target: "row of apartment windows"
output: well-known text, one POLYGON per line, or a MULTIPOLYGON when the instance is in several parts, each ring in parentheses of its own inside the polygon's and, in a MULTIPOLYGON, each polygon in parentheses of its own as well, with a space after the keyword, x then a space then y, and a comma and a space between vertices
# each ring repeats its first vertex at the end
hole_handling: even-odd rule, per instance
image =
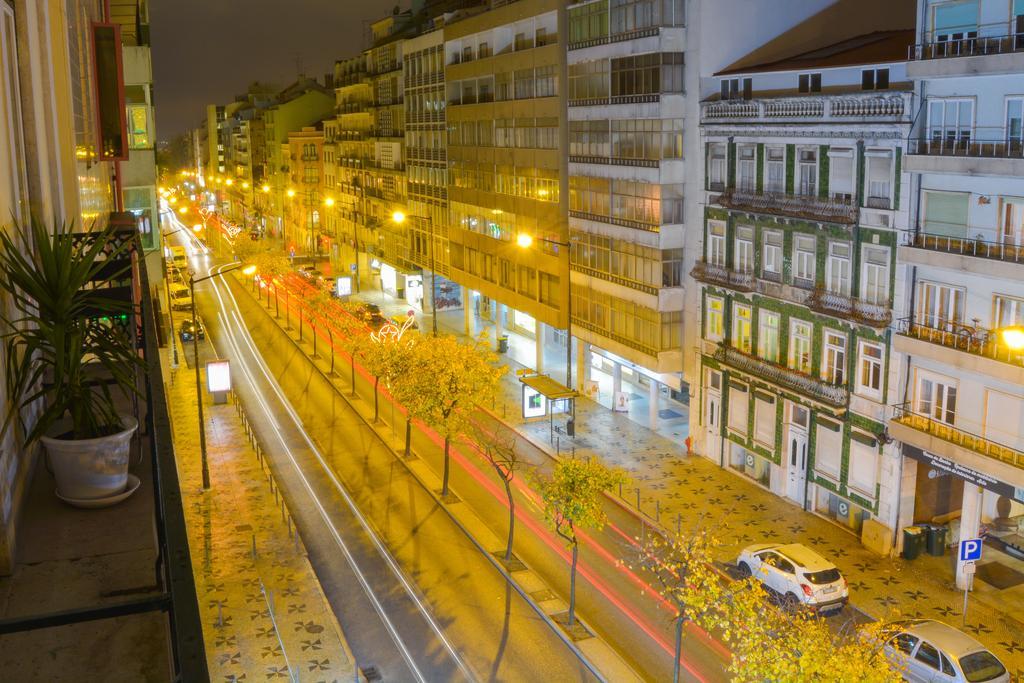
POLYGON ((589 101, 683 92, 683 74, 684 52, 652 53, 570 64, 568 68, 569 88, 569 100, 582 102, 589 101))
POLYGON ((569 44, 591 41, 600 41, 611 36, 627 34, 649 28, 679 26, 685 25, 685 0, 602 0, 600 1, 569 8, 569 44))
POLYGON ((522 168, 505 165, 479 164, 466 163, 455 166, 451 169, 451 185, 457 188, 470 189, 547 202, 557 202, 559 197, 559 180, 557 170, 538 168, 522 168))
POLYGON ((445 48, 447 56, 447 64, 456 64, 508 53, 515 51, 520 51, 557 43, 557 16, 554 11, 545 14, 524 19, 512 25, 502 26, 447 42, 445 48))
POLYGON ((492 209, 456 201, 449 202, 451 225, 499 240, 509 241, 522 232, 528 232, 535 235, 538 226, 527 217, 523 217, 511 212, 492 209))
POLYGON ((585 232, 573 231, 570 237, 570 257, 573 264, 635 282, 655 287, 683 287, 683 249, 662 250, 626 241, 585 232))
MULTIPOLYGON (((775 364, 785 362, 786 366, 806 375, 812 375, 816 331, 813 322, 793 317, 788 317, 788 329, 781 313, 762 308, 756 310, 756 352, 754 331, 755 317, 752 305, 732 302, 729 343, 735 349, 775 364)), ((835 385, 847 385, 849 339, 846 331, 824 327, 818 330, 821 351, 818 376, 825 382, 835 385)), ((884 375, 885 352, 882 343, 860 340, 857 344, 857 361, 854 380, 855 391, 860 394, 881 401, 884 375)), ((708 295, 705 300, 705 338, 712 341, 724 341, 726 298, 708 295)))
POLYGON ((569 122, 569 153, 573 156, 581 156, 620 159, 639 159, 657 161, 663 159, 677 159, 683 157, 683 119, 629 119, 625 120, 590 120, 569 122))
POLYGON ((448 82, 447 87, 449 105, 459 105, 549 97, 554 97, 558 95, 557 65, 546 65, 534 68, 518 69, 512 72, 501 72, 476 78, 448 82))
MULTIPOLYGON (((720 96, 722 100, 739 99, 749 100, 753 97, 752 77, 726 78, 720 81, 720 96)), ((861 89, 866 91, 885 90, 889 89, 889 68, 871 68, 862 70, 862 76, 861 89)), ((803 73, 797 75, 797 92, 802 93, 820 93, 822 89, 822 73, 803 73)))
POLYGON ((488 281, 557 309, 561 303, 560 284, 560 277, 522 264, 517 265, 505 259, 490 253, 468 247, 461 248, 457 245, 452 251, 452 266, 488 281))
POLYGON ((404 72, 406 76, 416 76, 442 73, 444 68, 443 57, 443 47, 439 45, 409 54, 404 55, 403 59, 404 63, 404 72))
POLYGON ((670 184, 662 185, 629 180, 572 176, 569 181, 570 191, 570 210, 590 215, 652 226, 683 223, 683 184, 670 184))
POLYGON ((554 117, 528 117, 512 119, 505 118, 474 121, 457 121, 448 123, 448 146, 515 148, 526 149, 558 149, 558 120, 554 117))
MULTIPOLYGON (((810 289, 816 286, 818 279, 818 246, 826 250, 824 262, 823 286, 827 291, 847 296, 851 294, 852 274, 855 267, 854 248, 852 241, 829 239, 806 233, 793 233, 788 263, 785 263, 785 234, 782 230, 761 229, 760 278, 776 282, 783 282, 787 264, 792 285, 810 289)), ((884 246, 865 244, 861 246, 860 262, 861 272, 859 298, 869 303, 888 305, 890 249, 884 246)), ((732 270, 743 273, 755 274, 755 227, 740 225, 734 231, 732 270)), ((719 221, 709 221, 706 260, 712 266, 726 268, 726 223, 719 221)))
MULTIPOLYGON (((864 151, 865 163, 864 192, 866 206, 877 208, 889 208, 893 196, 894 174, 894 158, 892 149, 872 149, 864 151)), ((857 169, 857 156, 855 148, 829 147, 826 153, 828 160, 828 196, 836 200, 851 201, 855 195, 855 181, 857 169)), ((790 146, 794 155, 793 193, 804 196, 815 196, 819 194, 819 179, 822 167, 821 150, 818 146, 790 146)), ((760 179, 764 192, 781 194, 787 192, 787 145, 764 145, 763 171, 760 179)), ((736 164, 735 187, 741 191, 752 192, 757 191, 758 145, 752 143, 736 144, 736 164)), ((726 187, 728 179, 727 143, 709 144, 707 174, 710 190, 721 190, 726 187)))
POLYGON ((572 288, 572 305, 573 319, 593 326, 614 339, 629 346, 648 352, 657 352, 679 349, 681 345, 682 323, 682 312, 660 313, 653 309, 590 289, 572 288))
MULTIPOLYGON (((937 282, 921 281, 917 287, 914 320, 919 325, 939 331, 956 334, 964 332, 967 295, 967 288, 937 282)), ((1000 294, 992 296, 991 316, 993 328, 1008 326, 1024 325, 1024 299, 1000 294)))
POLYGON ((408 114, 416 116, 419 115, 430 115, 436 117, 440 117, 445 112, 445 103, 444 94, 439 87, 436 89, 426 90, 415 92, 406 92, 405 97, 408 114))

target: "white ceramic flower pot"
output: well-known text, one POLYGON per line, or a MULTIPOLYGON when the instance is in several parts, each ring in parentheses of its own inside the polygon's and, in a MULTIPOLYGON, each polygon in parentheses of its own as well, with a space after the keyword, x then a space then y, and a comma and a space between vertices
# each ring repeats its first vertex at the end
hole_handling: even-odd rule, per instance
MULTIPOLYGON (((127 488, 131 438, 139 425, 134 417, 121 415, 123 431, 94 439, 74 440, 61 439, 50 436, 41 437, 56 479, 58 496, 67 500, 97 500, 111 497, 121 493, 127 488)), ((52 435, 66 433, 70 426, 66 423, 58 423, 51 431, 52 435)))

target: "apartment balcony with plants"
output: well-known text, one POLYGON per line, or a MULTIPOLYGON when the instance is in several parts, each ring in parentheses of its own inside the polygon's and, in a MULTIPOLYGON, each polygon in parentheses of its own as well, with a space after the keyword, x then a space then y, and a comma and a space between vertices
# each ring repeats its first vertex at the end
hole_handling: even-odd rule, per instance
POLYGON ((908 74, 914 78, 931 78, 1018 73, 1024 72, 1024 4, 1018 1, 992 0, 968 0, 960 2, 943 2, 939 0, 927 0, 922 28, 915 44, 908 46, 908 74))

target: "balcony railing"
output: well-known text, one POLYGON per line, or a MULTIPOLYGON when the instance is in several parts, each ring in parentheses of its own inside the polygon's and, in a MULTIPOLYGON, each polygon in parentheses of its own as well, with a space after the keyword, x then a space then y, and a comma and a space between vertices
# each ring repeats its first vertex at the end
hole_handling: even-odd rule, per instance
POLYGON ((753 291, 755 287, 755 275, 751 272, 743 272, 708 263, 704 261, 696 263, 690 275, 700 282, 727 287, 738 291, 749 292, 753 291))
POLYGON ((761 193, 730 189, 715 197, 712 201, 724 207, 761 213, 794 217, 817 221, 824 221, 845 224, 857 223, 858 209, 852 199, 828 198, 806 195, 794 195, 779 193, 761 193))
POLYGON ((998 127, 976 127, 959 129, 933 129, 928 131, 924 137, 908 139, 908 154, 917 155, 1024 159, 1024 139, 1019 130, 1013 131, 998 127))
POLYGON ((719 345, 714 357, 719 361, 773 383, 811 397, 824 403, 838 407, 847 405, 849 395, 848 389, 844 386, 830 384, 817 378, 779 364, 771 362, 743 352, 724 343, 719 345))
POLYGON ((702 119, 709 121, 732 119, 764 119, 768 120, 787 119, 821 119, 830 118, 847 119, 856 118, 879 119, 901 119, 910 115, 909 94, 894 93, 886 95, 835 95, 831 96, 812 94, 796 97, 715 101, 702 103, 702 119))
POLYGON ((894 421, 979 454, 1024 469, 1024 451, 992 440, 964 430, 956 426, 937 420, 930 416, 915 411, 912 404, 906 403, 894 407, 894 421))
POLYGON ((892 320, 891 308, 886 304, 878 304, 845 294, 828 291, 824 289, 816 289, 808 299, 807 304, 811 309, 825 314, 853 319, 873 327, 886 327, 892 320))
POLYGON ((896 328, 897 333, 963 352, 1024 368, 1024 353, 1010 350, 1005 344, 1000 343, 998 332, 984 327, 976 321, 972 324, 966 324, 961 322, 934 320, 929 323, 915 321, 911 318, 905 318, 897 321, 896 328))
POLYGON ((1019 245, 1009 242, 988 241, 978 238, 956 237, 919 232, 915 233, 909 232, 904 234, 904 245, 924 249, 1017 263, 1024 263, 1024 244, 1019 245))
MULTIPOLYGON (((1007 53, 1024 51, 1024 33, 1018 32, 1013 32, 1007 35, 984 36, 978 37, 976 31, 966 32, 967 37, 954 40, 940 40, 921 43, 909 46, 908 51, 908 60, 923 60, 1003 54, 1007 53)), ((996 30, 1005 29, 1005 25, 993 25, 996 30)))

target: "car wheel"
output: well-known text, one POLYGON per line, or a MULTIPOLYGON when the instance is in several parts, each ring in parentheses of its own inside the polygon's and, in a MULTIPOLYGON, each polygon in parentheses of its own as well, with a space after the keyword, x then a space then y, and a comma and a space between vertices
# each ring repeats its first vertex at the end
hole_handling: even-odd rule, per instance
POLYGON ((800 601, 798 597, 793 593, 787 593, 782 596, 782 603, 783 607, 789 610, 796 610, 800 605, 800 601))
POLYGON ((746 562, 740 562, 738 565, 738 570, 740 577, 744 579, 749 577, 753 574, 749 566, 746 562))

